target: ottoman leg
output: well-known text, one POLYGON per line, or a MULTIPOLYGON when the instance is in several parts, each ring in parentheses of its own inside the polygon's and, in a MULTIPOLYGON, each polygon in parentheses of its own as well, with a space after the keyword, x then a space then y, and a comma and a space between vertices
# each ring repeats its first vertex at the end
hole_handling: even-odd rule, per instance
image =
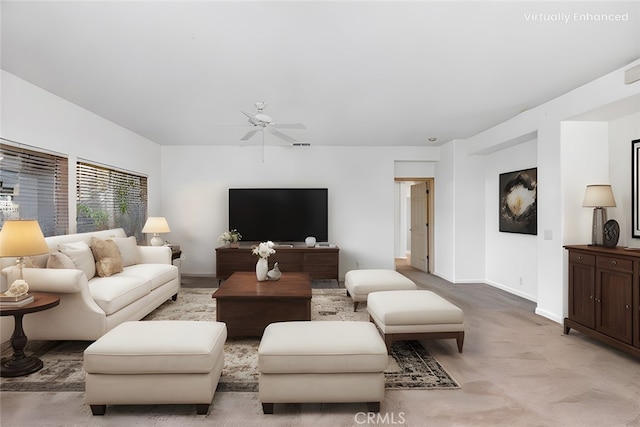
POLYGON ((272 403, 262 403, 263 413, 266 414, 273 414, 274 412, 274 404, 272 403))
POLYGON ((464 338, 464 332, 459 332, 456 337, 457 345, 460 354, 461 353, 462 353, 464 338))
POLYGON ((106 411, 106 405, 90 405, 90 406, 92 413, 94 416, 99 415, 104 415, 106 411))
POLYGON ((199 415, 206 415, 208 412, 209 408, 209 404, 196 404, 196 413, 199 415))
POLYGON ((380 412, 380 402, 367 402, 367 406, 368 412, 380 412))

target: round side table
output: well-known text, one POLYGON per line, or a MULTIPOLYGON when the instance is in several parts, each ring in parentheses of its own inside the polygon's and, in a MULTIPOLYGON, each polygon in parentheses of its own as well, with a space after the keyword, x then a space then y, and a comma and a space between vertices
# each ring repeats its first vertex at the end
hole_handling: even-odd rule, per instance
POLYGON ((24 332, 23 327, 23 316, 26 314, 42 311, 59 305, 60 301, 59 297, 53 295, 38 293, 31 293, 34 297, 34 301, 21 307, 8 307, 0 308, 0 316, 14 316, 15 323, 14 330, 11 340, 13 351, 13 356, 2 360, 0 368, 0 376, 5 377, 14 377, 27 375, 38 371, 43 367, 43 363, 39 358, 25 355, 24 350, 27 343, 27 337, 24 332))

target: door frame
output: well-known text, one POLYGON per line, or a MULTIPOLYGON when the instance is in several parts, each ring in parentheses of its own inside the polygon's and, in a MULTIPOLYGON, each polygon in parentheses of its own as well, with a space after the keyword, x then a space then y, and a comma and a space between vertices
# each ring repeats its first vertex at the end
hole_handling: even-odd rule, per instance
POLYGON ((435 244, 434 240, 435 232, 434 234, 435 224, 435 178, 431 177, 405 177, 401 178, 394 178, 394 182, 405 182, 409 181, 414 182, 427 182, 428 195, 427 199, 428 203, 427 215, 428 231, 428 243, 427 248, 428 254, 427 273, 433 272, 435 269, 435 244))

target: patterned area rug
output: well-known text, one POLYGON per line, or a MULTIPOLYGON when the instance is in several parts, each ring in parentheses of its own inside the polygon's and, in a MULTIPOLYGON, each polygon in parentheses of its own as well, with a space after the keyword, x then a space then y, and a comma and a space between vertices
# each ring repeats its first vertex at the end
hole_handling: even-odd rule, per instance
MULTIPOLYGON (((76 391, 84 391, 84 373, 82 369, 82 360, 83 350, 91 343, 82 341, 34 341, 27 344, 26 352, 42 359, 45 367, 38 372, 25 377, 11 378, 0 378, 0 391, 48 391, 53 392, 76 391)), ((452 389, 460 387, 453 379, 427 351, 417 341, 395 342, 389 360, 389 366, 385 371, 386 389, 452 389)), ((225 365, 217 388, 217 392, 240 391, 257 392, 258 384, 257 360, 258 338, 229 338, 225 345, 225 365)), ((168 301, 147 316, 144 320, 193 320, 210 321, 215 320, 215 300, 210 297, 214 289, 192 288, 181 289, 177 302, 168 301)), ((368 321, 368 315, 364 306, 354 313, 352 302, 346 295, 344 289, 313 289, 312 308, 312 320, 349 320, 368 321)))

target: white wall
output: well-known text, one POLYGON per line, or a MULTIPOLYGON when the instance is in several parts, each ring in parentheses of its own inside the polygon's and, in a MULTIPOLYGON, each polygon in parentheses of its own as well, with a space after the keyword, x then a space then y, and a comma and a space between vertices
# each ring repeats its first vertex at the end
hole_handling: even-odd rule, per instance
POLYGON ((215 249, 218 245, 217 238, 228 226, 227 190, 233 187, 320 187, 329 189, 329 241, 340 246, 340 277, 352 268, 394 268, 394 223, 395 207, 394 160, 433 161, 439 159, 439 149, 432 147, 352 147, 314 146, 301 148, 291 147, 266 146, 263 163, 261 146, 238 147, 232 146, 165 146, 162 150, 162 182, 163 195, 161 211, 167 218, 172 230, 170 241, 180 244, 185 256, 182 266, 182 273, 196 275, 215 275, 215 249))
MULTIPOLYGON (((609 167, 610 173, 609 177, 616 201, 617 207, 607 209, 609 218, 618 221, 620 228, 620 234, 619 245, 640 247, 640 238, 632 238, 631 201, 632 182, 631 173, 631 141, 640 139, 640 113, 635 113, 609 122, 609 167)), ((637 195, 636 200, 640 199, 640 195, 637 195)))
MULTIPOLYGON (((0 103, 2 112, 0 134, 3 138, 66 155, 70 158, 70 190, 75 189, 74 165, 77 158, 90 160, 148 176, 149 213, 153 215, 160 207, 160 149, 157 144, 63 99, 29 83, 4 70, 0 70, 0 103)), ((70 212, 75 213, 75 198, 72 194, 70 212)), ((70 224, 76 225, 74 219, 70 224)))
MULTIPOLYGON (((589 215, 584 208, 572 208, 571 212, 564 213, 566 192, 563 188, 563 180, 570 172, 570 164, 564 165, 563 144, 572 143, 563 140, 562 123, 575 117, 596 110, 609 122, 615 123, 612 131, 616 138, 626 139, 637 130, 630 119, 622 119, 627 115, 640 112, 640 102, 624 102, 626 107, 633 109, 625 114, 613 114, 614 109, 603 108, 637 96, 640 91, 640 82, 628 85, 624 83, 624 71, 640 63, 640 59, 632 63, 540 106, 530 109, 511 119, 466 140, 466 155, 492 153, 526 140, 528 135, 537 134, 538 186, 538 224, 539 234, 536 239, 537 249, 537 304, 536 313, 561 323, 566 311, 566 255, 562 245, 576 243, 573 231, 565 236, 566 221, 570 221, 574 212, 580 211, 579 216, 589 215)), ((454 183, 455 191, 464 192, 462 183, 454 183)), ((609 153, 602 158, 607 165, 612 161, 609 153)), ((622 167, 630 167, 630 160, 622 159, 622 167)), ((617 211, 616 215, 628 218, 629 213, 617 211)), ((610 177, 616 180, 616 186, 625 187, 617 182, 626 178, 610 177)), ((448 233, 455 233, 456 223, 448 233)), ((487 197, 486 203, 496 203, 487 197)), ((613 150, 618 154, 618 148, 609 147, 613 150)))
MULTIPOLYGON (((485 157, 484 179, 485 185, 485 201, 484 205, 485 219, 485 242, 486 282, 494 286, 533 301, 537 300, 538 285, 537 270, 538 261, 537 256, 537 240, 538 236, 503 232, 499 232, 499 200, 500 196, 499 179, 499 174, 537 167, 537 140, 535 139, 490 154, 485 157)), ((538 235, 543 231, 538 230, 538 235)))

